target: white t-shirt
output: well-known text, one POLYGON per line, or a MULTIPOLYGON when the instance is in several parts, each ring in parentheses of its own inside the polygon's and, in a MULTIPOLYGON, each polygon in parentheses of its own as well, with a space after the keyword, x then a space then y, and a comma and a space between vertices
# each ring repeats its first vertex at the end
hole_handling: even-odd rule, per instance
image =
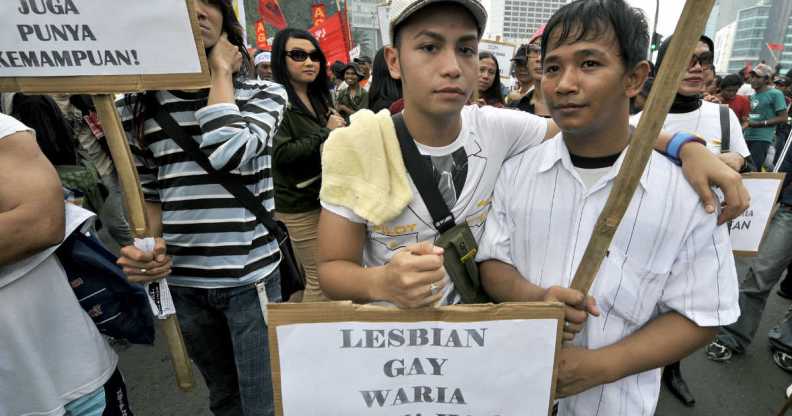
MULTIPOLYGON (((599 317, 589 316, 583 330, 575 338, 574 345, 594 349, 611 345, 634 333, 660 314, 674 310, 702 327, 724 326, 734 322, 739 315, 737 276, 726 226, 717 226, 716 215, 705 213, 698 197, 684 177, 680 168, 659 153, 653 152, 636 192, 614 237, 591 290, 602 312, 599 317)), ((557 137, 510 160, 504 166, 495 188, 491 210, 476 261, 495 259, 512 265, 530 282, 545 288, 555 285, 569 287, 591 237, 597 220, 606 202, 626 152, 616 162, 593 186, 588 188, 572 164, 565 142, 557 137)), ((660 369, 655 369, 627 377, 610 384, 599 386, 560 401, 558 415, 563 416, 601 415, 616 416, 653 415, 660 391, 660 369)))
MULTIPOLYGON (((662 130, 673 132, 686 131, 702 137, 707 141, 707 148, 715 154, 721 154, 721 142, 722 134, 720 122, 719 104, 706 101, 702 101, 702 106, 697 110, 686 113, 668 113, 662 130)), ((739 120, 733 111, 729 108, 730 138, 730 151, 737 153, 744 157, 750 156, 739 120)), ((641 116, 642 112, 630 117, 630 123, 637 126, 641 116)))
MULTIPOLYGON (((98 389, 108 380, 116 368, 118 357, 103 338, 90 318, 80 306, 60 264, 53 254, 57 245, 16 263, 0 267, 0 415, 36 415, 57 416, 65 414, 64 405, 98 389)), ((88 211, 66 204, 66 236, 94 215, 88 211)), ((30 131, 25 125, 6 115, 0 114, 0 142, 9 135, 21 131, 30 131)))
MULTIPOLYGON (((455 201, 451 210, 457 222, 467 221, 476 240, 480 241, 483 231, 483 226, 490 208, 491 198, 497 177, 505 160, 541 143, 547 131, 547 120, 528 113, 486 106, 482 107, 473 105, 462 108, 462 128, 457 139, 446 147, 429 147, 416 142, 421 153, 431 158, 435 169, 435 180, 446 201, 455 201)), ((438 236, 430 214, 411 179, 413 200, 400 216, 382 225, 375 225, 358 216, 347 208, 322 202, 322 207, 355 223, 366 224, 367 236, 364 247, 363 266, 380 266, 386 264, 395 253, 410 244, 425 241, 435 241, 438 236)), ((442 304, 459 303, 460 299, 452 284, 448 284, 442 304)))

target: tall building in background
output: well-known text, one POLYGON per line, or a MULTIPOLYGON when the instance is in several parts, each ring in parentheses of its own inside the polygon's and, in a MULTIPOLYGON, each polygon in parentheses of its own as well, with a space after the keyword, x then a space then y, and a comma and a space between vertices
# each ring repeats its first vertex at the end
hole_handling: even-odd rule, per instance
POLYGON ((740 10, 758 5, 761 0, 717 0, 717 11, 715 23, 715 32, 719 30, 735 21, 740 10))
POLYGON ((715 59, 714 63, 717 73, 722 75, 728 73, 729 64, 732 54, 734 39, 738 22, 734 21, 717 31, 714 38, 715 50, 715 59))
POLYGON ((485 4, 488 8, 489 16, 485 36, 492 39, 501 36, 504 40, 516 43, 525 43, 539 27, 547 22, 555 11, 571 0, 488 0, 485 4))
POLYGON ((377 10, 377 5, 384 2, 381 0, 347 0, 347 3, 350 26, 355 44, 360 45, 361 49, 361 55, 365 55, 373 58, 379 48, 383 46, 380 34, 379 24, 377 10))
POLYGON ((737 72, 748 64, 753 65, 763 61, 772 66, 779 64, 784 68, 788 69, 792 64, 792 15, 792 3, 788 0, 763 0, 757 5, 740 10, 737 15, 735 35, 728 67, 728 73, 737 72), (773 52, 770 47, 773 43, 783 45, 783 53, 773 52))

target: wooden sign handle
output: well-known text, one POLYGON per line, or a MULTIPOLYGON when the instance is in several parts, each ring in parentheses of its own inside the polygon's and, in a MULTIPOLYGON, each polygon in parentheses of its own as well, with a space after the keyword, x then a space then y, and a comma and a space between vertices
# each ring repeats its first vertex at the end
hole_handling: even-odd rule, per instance
POLYGON ((583 257, 576 271, 571 287, 588 294, 617 229, 627 209, 653 150, 654 145, 700 37, 704 31, 705 25, 715 0, 687 0, 670 45, 661 66, 620 170, 603 210, 598 219, 583 257))
MULTIPOLYGON (((112 95, 94 95, 93 99, 118 176, 124 198, 124 202, 127 212, 130 228, 135 237, 142 238, 148 236, 148 230, 145 213, 144 201, 138 176, 124 130, 114 104, 114 99, 112 95)), ((192 366, 188 358, 186 348, 176 315, 172 315, 162 321, 162 329, 166 338, 176 376, 178 387, 184 391, 190 391, 193 386, 192 366)))

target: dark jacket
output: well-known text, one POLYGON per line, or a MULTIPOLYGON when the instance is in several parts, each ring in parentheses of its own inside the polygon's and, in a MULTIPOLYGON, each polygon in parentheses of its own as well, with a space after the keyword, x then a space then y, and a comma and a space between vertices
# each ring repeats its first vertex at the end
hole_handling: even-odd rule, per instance
POLYGON ((326 118, 322 113, 315 117, 303 109, 289 104, 284 114, 283 120, 274 141, 273 158, 273 173, 276 211, 286 213, 302 213, 320 209, 319 194, 321 183, 321 159, 320 148, 331 131, 325 127, 327 122, 326 118))

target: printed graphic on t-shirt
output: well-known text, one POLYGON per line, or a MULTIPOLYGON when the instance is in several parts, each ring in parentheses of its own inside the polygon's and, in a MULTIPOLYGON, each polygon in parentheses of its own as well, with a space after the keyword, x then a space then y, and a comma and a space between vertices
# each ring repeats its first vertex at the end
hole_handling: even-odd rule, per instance
POLYGON ((432 161, 434 179, 438 186, 440 192, 448 207, 454 206, 464 186, 468 171, 468 157, 463 146, 451 154, 442 156, 423 156, 432 161))

